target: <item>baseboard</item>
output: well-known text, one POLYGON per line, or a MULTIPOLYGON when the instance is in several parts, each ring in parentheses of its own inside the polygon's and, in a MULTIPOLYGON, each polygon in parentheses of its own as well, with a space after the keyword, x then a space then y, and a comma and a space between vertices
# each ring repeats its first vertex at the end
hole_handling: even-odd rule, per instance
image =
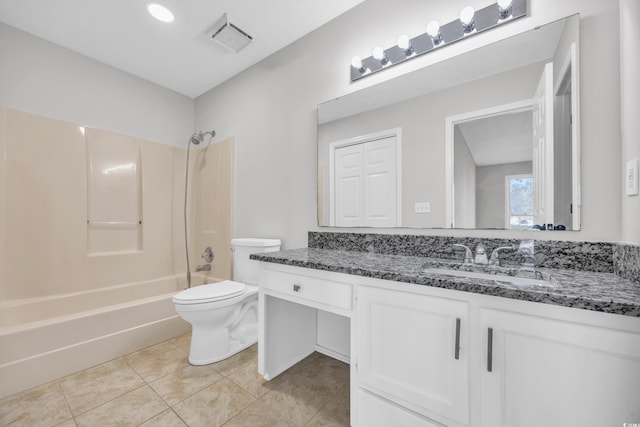
POLYGON ((315 347, 315 351, 325 355, 341 361, 345 363, 350 364, 350 357, 341 353, 335 351, 331 349, 324 347, 320 345, 316 345, 315 347))

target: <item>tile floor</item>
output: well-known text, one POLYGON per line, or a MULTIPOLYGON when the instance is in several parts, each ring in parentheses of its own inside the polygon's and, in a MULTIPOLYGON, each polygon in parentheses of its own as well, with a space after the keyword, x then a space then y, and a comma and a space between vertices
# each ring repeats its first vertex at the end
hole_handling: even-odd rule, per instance
POLYGON ((226 360, 208 366, 192 366, 187 361, 190 335, 184 335, 27 391, 0 400, 0 426, 167 426, 284 427, 303 426, 310 427, 349 426, 349 365, 316 352, 273 380, 266 383, 257 372, 257 346, 252 347, 226 360))

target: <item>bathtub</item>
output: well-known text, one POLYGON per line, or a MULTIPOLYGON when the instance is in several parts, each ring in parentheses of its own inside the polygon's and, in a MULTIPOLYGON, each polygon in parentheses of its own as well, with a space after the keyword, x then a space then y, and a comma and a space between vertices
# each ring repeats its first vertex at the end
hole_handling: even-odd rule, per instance
POLYGON ((0 398, 10 395, 110 360, 191 331, 190 325, 176 314, 172 300, 173 295, 184 287, 184 277, 170 276, 148 281, 104 288, 92 291, 0 303, 0 398))

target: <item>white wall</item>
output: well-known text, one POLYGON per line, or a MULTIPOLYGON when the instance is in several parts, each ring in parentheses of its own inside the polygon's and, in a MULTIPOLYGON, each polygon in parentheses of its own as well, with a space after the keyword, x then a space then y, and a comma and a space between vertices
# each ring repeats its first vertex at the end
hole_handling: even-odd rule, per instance
MULTIPOLYGON (((582 153, 583 217, 582 230, 578 232, 548 232, 537 234, 539 238, 616 241, 620 239, 621 197, 620 192, 619 55, 617 50, 619 13, 617 2, 597 0, 530 0, 528 17, 352 83, 348 80, 350 59, 354 55, 366 56, 375 45, 392 46, 400 33, 415 35, 425 31, 425 23, 433 18, 445 22, 456 18, 462 6, 483 7, 487 1, 398 0, 392 3, 385 0, 369 0, 340 17, 196 99, 196 128, 216 128, 221 138, 231 135, 236 136, 236 236, 281 237, 288 248, 305 246, 307 230, 317 230, 316 191, 316 110, 317 104, 493 41, 575 13, 581 13, 582 153)), ((376 232, 466 235, 517 238, 531 234, 502 231, 434 230, 406 230, 370 230, 376 232)))
MULTIPOLYGON (((640 82, 638 78, 640 74, 640 29, 637 24, 640 19, 640 2, 636 0, 620 0, 620 15, 621 95, 622 153, 622 167, 623 175, 626 170, 626 162, 632 159, 640 158, 640 122, 638 118, 640 111, 640 82)), ((622 194, 622 241, 636 244, 640 244, 640 196, 625 196, 623 183, 622 194)))
MULTIPOLYGON (((402 204, 402 225, 411 228, 437 227, 442 228, 446 225, 445 145, 445 124, 448 117, 530 99, 535 92, 544 64, 536 63, 482 78, 368 111, 324 123, 318 129, 318 163, 324 166, 324 188, 329 190, 329 143, 394 128, 402 128, 402 204), (430 214, 415 214, 414 207, 415 202, 430 202, 430 214)), ((329 224, 329 191, 325 191, 323 207, 324 226, 329 224)), ((456 201, 462 196, 456 190, 456 201)))
POLYGON ((0 105, 75 123, 176 146, 183 147, 194 128, 194 100, 172 91, 7 25, 0 22, 0 105))
POLYGON ((476 177, 477 167, 460 127, 456 125, 454 129, 454 222, 457 228, 476 228, 476 177))

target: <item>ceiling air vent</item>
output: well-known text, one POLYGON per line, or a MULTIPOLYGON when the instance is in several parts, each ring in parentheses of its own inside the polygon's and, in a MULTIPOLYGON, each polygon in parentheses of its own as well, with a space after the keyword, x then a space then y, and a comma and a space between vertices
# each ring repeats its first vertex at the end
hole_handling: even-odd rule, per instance
POLYGON ((246 46, 254 39, 248 34, 229 21, 226 12, 212 27, 207 33, 210 38, 232 52, 237 53, 246 46))

